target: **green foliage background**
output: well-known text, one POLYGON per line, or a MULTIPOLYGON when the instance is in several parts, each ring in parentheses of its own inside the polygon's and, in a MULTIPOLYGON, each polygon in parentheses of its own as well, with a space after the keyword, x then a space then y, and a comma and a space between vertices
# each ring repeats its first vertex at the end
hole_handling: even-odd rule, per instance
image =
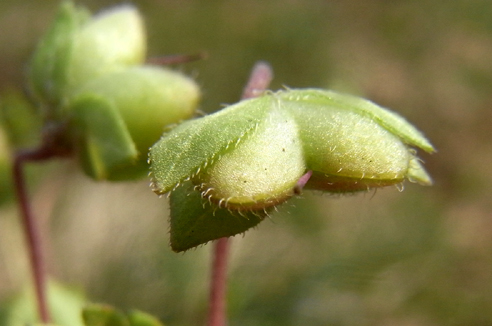
MULTIPOLYGON (((436 185, 426 188, 407 183, 403 194, 392 188, 366 194, 337 198, 309 193, 281 208, 280 212, 244 236, 233 239, 229 294, 230 325, 492 325, 492 202, 490 195, 492 156, 492 91, 492 2, 486 0, 338 1, 304 1, 298 0, 246 1, 134 1, 147 19, 151 55, 207 51, 209 59, 178 67, 197 78, 204 91, 203 111, 212 112, 237 100, 255 60, 269 60, 276 73, 273 89, 283 86, 329 88, 363 96, 403 114, 429 137, 439 151, 435 156, 421 154, 436 185)), ((73 163, 59 161, 29 170, 38 182, 31 187, 36 212, 44 228, 51 274, 61 281, 84 288, 89 298, 127 308, 138 308, 157 315, 169 325, 202 325, 206 311, 210 245, 182 254, 173 254, 168 246, 167 199, 156 197, 148 187, 148 181, 126 184, 95 183, 82 176, 73 163)), ((59 1, 5 0, 0 2, 0 89, 23 87, 25 66, 37 40, 54 16, 59 1)), ((23 239, 14 204, 0 206, 0 299, 6 299, 30 279, 23 239)), ((116 1, 78 1, 95 11, 116 3, 116 1)))

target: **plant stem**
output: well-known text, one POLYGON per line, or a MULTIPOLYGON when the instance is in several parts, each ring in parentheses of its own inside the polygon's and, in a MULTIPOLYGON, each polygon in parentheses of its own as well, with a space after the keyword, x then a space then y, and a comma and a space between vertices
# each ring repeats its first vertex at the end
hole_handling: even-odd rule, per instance
POLYGON ((272 69, 268 63, 262 61, 258 61, 255 65, 252 70, 249 81, 243 91, 242 99, 246 99, 256 97, 260 95, 269 87, 270 83, 273 78, 273 73, 272 69))
MULTIPOLYGON (((227 261, 230 241, 226 238, 222 238, 215 241, 214 244, 212 270, 209 307, 208 326, 226 326, 226 302, 227 280, 227 261)), ((248 82, 243 91, 242 99, 246 99, 256 97, 260 95, 268 88, 273 76, 273 72, 269 64, 265 62, 257 62, 253 68, 248 82)))
POLYGON ((209 320, 208 326, 226 326, 226 305, 227 271, 227 262, 229 245, 228 238, 221 238, 214 242, 212 273, 210 293, 209 320))
POLYGON ((57 128, 50 130, 43 135, 43 142, 39 147, 32 149, 18 151, 15 155, 12 169, 15 190, 18 201, 28 248, 30 263, 34 280, 35 295, 39 317, 42 323, 48 324, 51 321, 47 299, 47 282, 45 262, 43 252, 42 239, 40 230, 31 208, 29 201, 23 169, 26 162, 36 162, 48 160, 57 157, 64 157, 68 155, 70 151, 58 142, 59 134, 62 129, 57 128))
POLYGON ((206 52, 202 52, 195 54, 184 54, 168 55, 157 57, 153 57, 149 58, 146 62, 150 64, 159 65, 169 65, 186 63, 204 59, 208 56, 206 52))

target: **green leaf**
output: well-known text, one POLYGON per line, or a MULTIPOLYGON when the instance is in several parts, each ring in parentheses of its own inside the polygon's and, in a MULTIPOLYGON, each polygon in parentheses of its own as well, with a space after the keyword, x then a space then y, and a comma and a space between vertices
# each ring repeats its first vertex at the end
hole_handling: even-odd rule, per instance
POLYGON ((199 119, 184 122, 163 136, 150 150, 150 155, 153 190, 160 195, 170 191, 182 182, 191 178, 211 164, 224 151, 237 146, 247 134, 255 130, 264 119, 268 112, 272 107, 272 97, 264 97, 256 99, 245 100, 216 113, 199 119))
POLYGON ((82 316, 85 326, 131 326, 131 325, 126 315, 111 306, 102 304, 92 304, 85 307, 82 311, 82 316))
POLYGON ((128 313, 128 318, 131 326, 164 326, 164 324, 160 322, 157 318, 149 314, 137 310, 133 310, 128 313))
MULTIPOLYGON (((48 306, 49 306, 53 324, 61 326, 83 326, 81 315, 82 308, 86 302, 84 296, 79 292, 73 289, 61 285, 51 280, 48 284, 48 306)), ((0 325, 5 326, 11 326, 30 325, 38 322, 38 316, 36 308, 35 297, 33 289, 31 286, 5 304, 2 304, 2 311, 0 311, 0 325)))
POLYGON ((7 90, 0 95, 0 124, 4 129, 10 145, 14 148, 25 148, 37 145, 39 142, 39 137, 42 125, 40 116, 22 92, 15 90, 7 90))
POLYGON ((212 205, 206 200, 201 197, 200 192, 194 190, 194 186, 191 181, 187 181, 171 193, 170 203, 171 213, 170 221, 171 225, 170 236, 171 234, 171 248, 177 252, 184 251, 197 246, 219 238, 232 236, 244 232, 260 223, 268 213, 264 211, 249 211, 240 213, 218 208, 212 205))

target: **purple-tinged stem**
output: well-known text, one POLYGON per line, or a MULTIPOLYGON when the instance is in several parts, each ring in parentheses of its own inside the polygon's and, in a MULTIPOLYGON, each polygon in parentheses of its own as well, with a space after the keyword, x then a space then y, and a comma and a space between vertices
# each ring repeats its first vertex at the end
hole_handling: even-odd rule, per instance
POLYGON ((18 197, 19 206, 24 228, 24 232, 27 238, 27 242, 31 267, 34 279, 35 293, 39 318, 44 323, 50 323, 50 316, 47 302, 46 269, 43 253, 41 237, 39 227, 36 220, 33 215, 27 193, 24 175, 22 170, 25 162, 33 160, 42 159, 46 153, 35 150, 21 152, 16 155, 14 160, 13 171, 14 183, 17 197, 18 197))
POLYGON ((268 63, 262 61, 258 61, 255 65, 252 70, 248 83, 244 89, 242 95, 242 99, 254 98, 260 95, 269 87, 270 83, 273 78, 273 71, 271 67, 268 63))
MULTIPOLYGON (((214 242, 212 270, 209 307, 208 326, 227 326, 226 309, 227 275, 227 262, 230 240, 227 238, 220 238, 214 242)), ((243 91, 242 99, 254 98, 262 94, 268 88, 273 76, 273 71, 269 64, 265 62, 257 62, 253 68, 248 82, 243 91)))
POLYGON ((23 169, 26 162, 36 162, 48 160, 57 157, 65 157, 70 155, 70 150, 62 145, 60 134, 63 132, 63 128, 48 128, 43 135, 43 143, 37 148, 19 151, 15 154, 12 171, 15 191, 18 201, 29 253, 29 258, 33 276, 35 289, 35 294, 38 312, 41 322, 47 324, 51 321, 47 299, 47 284, 46 269, 43 251, 42 239, 40 230, 31 208, 29 201, 23 169))
POLYGON ((229 245, 228 238, 221 238, 214 242, 212 273, 210 293, 209 320, 208 326, 226 326, 226 302, 227 280, 227 262, 229 245))
POLYGON ((201 60, 207 58, 208 55, 204 52, 194 54, 180 54, 170 55, 155 57, 148 58, 147 61, 148 64, 161 65, 169 65, 186 63, 201 60))

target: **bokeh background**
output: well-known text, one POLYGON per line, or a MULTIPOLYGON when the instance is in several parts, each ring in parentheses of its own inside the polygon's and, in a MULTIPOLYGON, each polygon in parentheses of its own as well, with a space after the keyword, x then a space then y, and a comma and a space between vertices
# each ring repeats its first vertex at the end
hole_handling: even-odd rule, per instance
MULTIPOLYGON (((332 1, 307 1, 295 0, 247 1, 149 0, 135 2, 145 17, 149 33, 149 55, 208 52, 208 59, 175 67, 196 78, 205 93, 201 109, 209 113, 237 100, 254 61, 267 60, 275 70, 274 90, 284 86, 329 88, 366 97, 403 115, 425 133, 439 151, 435 155, 420 154, 436 184, 430 188, 407 183, 403 192, 390 188, 353 196, 337 197, 308 193, 284 206, 279 213, 244 235, 233 238, 230 265, 229 301, 230 325, 384 325, 423 326, 450 325, 492 325, 492 126, 492 2, 488 0, 332 1)), ((136 308, 151 312, 170 325, 203 325, 206 316, 211 245, 207 245, 183 254, 173 254, 168 245, 167 200, 153 195, 146 181, 126 184, 94 183, 82 175, 73 162, 58 161, 29 168, 30 188, 36 213, 43 227, 51 275, 59 281, 81 290, 90 301, 110 303, 123 309, 136 308)), ((23 88, 25 64, 37 41, 57 11, 58 1, 1 0, 0 5, 0 94, 23 88)), ((5 302, 30 280, 24 242, 16 208, 10 197, 0 205, 0 302, 5 302)), ((79 0, 94 12, 119 2, 79 0)), ((8 197, 10 190, 4 187, 1 192, 8 197)))

